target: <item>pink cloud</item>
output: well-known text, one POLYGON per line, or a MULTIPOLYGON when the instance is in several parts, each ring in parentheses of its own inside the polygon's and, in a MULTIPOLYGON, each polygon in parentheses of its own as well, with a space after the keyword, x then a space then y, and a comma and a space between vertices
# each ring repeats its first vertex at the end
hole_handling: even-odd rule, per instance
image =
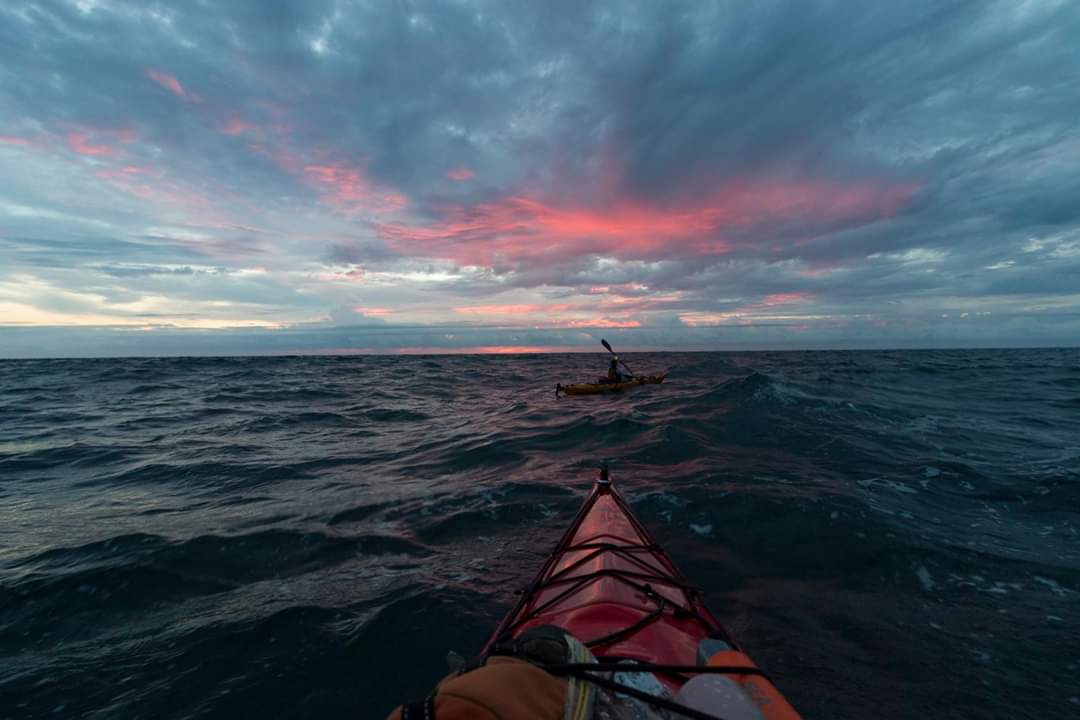
POLYGON ((0 135, 0 144, 6 144, 20 146, 26 146, 30 145, 30 141, 21 137, 4 135, 0 135))
MULTIPOLYGON (((390 223, 379 226, 381 235, 402 251, 451 258, 463 264, 488 266, 508 261, 548 261, 589 254, 611 254, 634 257, 655 254, 672 239, 698 235, 714 226, 711 210, 669 211, 627 204, 605 211, 553 207, 525 197, 510 197, 498 202, 482 204, 467 208, 449 208, 439 223, 424 228, 390 223)), ((698 240, 716 253, 726 249, 722 242, 698 240)))
POLYGON ((552 304, 548 305, 538 304, 508 304, 506 305, 482 305, 457 307, 453 308, 454 312, 463 314, 482 315, 522 315, 529 314, 563 312, 574 308, 569 304, 552 304))
POLYGON ((78 132, 72 132, 67 135, 66 139, 70 147, 76 152, 82 155, 88 156, 103 157, 112 155, 114 151, 111 147, 101 144, 92 144, 89 139, 90 133, 83 131, 78 132))
POLYGON ((599 286, 578 287, 578 291, 587 295, 613 295, 619 298, 624 299, 641 296, 649 292, 649 286, 635 282, 630 283, 621 283, 599 286))
POLYGON ((763 232, 796 223, 853 226, 894 214, 914 194, 915 186, 882 186, 870 182, 847 185, 823 181, 790 181, 770 184, 730 183, 712 192, 700 192, 700 201, 669 206, 623 199, 598 208, 553 205, 529 197, 511 196, 492 202, 443 208, 437 221, 428 225, 382 224, 377 229, 390 244, 403 253, 448 258, 463 264, 491 266, 503 263, 549 263, 586 255, 604 255, 624 260, 721 255, 732 251, 731 231, 757 230, 763 232))
POLYGON ((128 165, 116 166, 99 169, 95 174, 100 179, 110 181, 123 181, 133 176, 154 174, 154 168, 151 166, 128 165))
POLYGON ((557 317, 562 313, 572 312, 576 313, 594 311, 598 309, 595 304, 583 304, 558 303, 554 304, 526 304, 482 305, 455 307, 453 311, 460 314, 488 316, 539 316, 527 320, 521 319, 531 326, 549 328, 620 328, 641 327, 640 321, 629 318, 623 312, 621 317, 594 316, 590 317, 557 317))
POLYGON ((340 212, 351 213, 364 210, 368 211, 385 212, 401 209, 407 202, 406 198, 398 192, 385 190, 376 187, 359 168, 351 167, 342 163, 335 164, 310 164, 303 167, 302 179, 318 191, 324 202, 340 212))
POLYGON ((473 178, 475 174, 471 169, 464 167, 460 167, 453 169, 446 172, 446 176, 455 181, 465 181, 473 178))
POLYGON ((552 324, 563 327, 581 327, 593 325, 601 327, 637 327, 640 323, 629 318, 630 314, 647 310, 682 299, 682 292, 670 292, 650 295, 626 297, 615 295, 578 303, 518 304, 492 304, 461 306, 451 308, 456 313, 470 315, 501 316, 541 315, 540 324, 552 324), (599 313, 603 315, 589 319, 553 317, 564 313, 590 314, 599 313))
MULTIPOLYGON (((222 192, 207 195, 182 182, 172 180, 161 170, 151 165, 126 164, 101 167, 94 173, 97 178, 124 192, 146 201, 166 216, 171 213, 183 218, 185 224, 198 227, 234 231, 239 229, 234 219, 214 201, 222 197, 222 192)), ((245 257, 263 252, 253 243, 250 232, 240 236, 233 232, 229 238, 199 239, 167 237, 160 238, 174 244, 196 250, 206 255, 229 258, 245 257)))
POLYGON ((755 321, 784 319, 789 320, 806 315, 775 315, 768 312, 776 307, 810 303, 816 299, 815 294, 803 292, 793 292, 767 295, 759 302, 743 305, 731 311, 715 312, 692 311, 679 314, 680 321, 685 325, 693 327, 730 324, 753 325, 755 321))
POLYGON ((318 280, 333 282, 339 281, 354 282, 359 282, 363 280, 364 276, 364 270, 360 267, 354 267, 348 270, 340 271, 329 273, 323 273, 316 276, 318 280))
POLYGON ((139 135, 136 130, 128 128, 80 128, 76 127, 66 134, 65 139, 69 147, 80 155, 103 158, 117 155, 117 149, 113 144, 130 144, 138 141, 139 135))
POLYGON ((796 273, 802 277, 813 278, 817 278, 825 276, 843 268, 838 264, 820 264, 812 267, 800 270, 796 273))
POLYGON ((170 74, 152 69, 146 69, 146 76, 153 81, 182 99, 193 102, 201 102, 201 98, 193 94, 186 90, 175 76, 170 74))
POLYGON ((172 244, 181 246, 208 257, 232 260, 244 260, 263 255, 267 252, 264 248, 246 241, 229 238, 220 238, 208 240, 171 239, 172 244))
POLYGON ((611 295, 597 302, 592 306, 599 312, 624 314, 646 311, 661 305, 677 302, 683 299, 683 294, 679 292, 670 292, 666 293, 656 293, 649 295, 636 294, 631 296, 611 295))
POLYGON ((139 139, 139 135, 138 131, 132 128, 124 128, 110 129, 109 128, 96 130, 97 134, 103 135, 112 139, 122 144, 130 144, 135 142, 139 139))
POLYGON ((257 128, 255 124, 249 122, 234 114, 230 114, 227 120, 218 128, 223 134, 235 136, 240 135, 250 130, 257 128))
POLYGON ((634 320, 619 320, 600 317, 582 320, 569 320, 564 323, 556 324, 560 327, 575 328, 587 328, 591 327, 602 328, 632 328, 641 327, 641 322, 634 320))
POLYGON ((804 303, 814 301, 815 295, 811 293, 801 292, 786 293, 772 294, 767 296, 759 303, 749 307, 771 307, 795 303, 804 303))
POLYGON ((358 306, 353 308, 354 312, 370 317, 384 317, 392 314, 393 310, 389 308, 379 307, 372 307, 358 306))
MULTIPOLYGON (((290 137, 293 128, 279 121, 266 125, 256 125, 234 116, 220 130, 227 134, 238 134, 256 129, 260 141, 247 144, 250 150, 266 158, 318 194, 322 202, 338 213, 348 215, 360 213, 382 213, 400 210, 407 205, 408 199, 395 189, 384 186, 369 178, 363 165, 353 165, 338 159, 325 159, 334 156, 333 150, 296 148, 290 137)), ((281 110, 272 109, 274 116, 281 115, 281 110)))
POLYGON ((260 143, 252 143, 248 145, 250 150, 267 158, 280 167, 291 174, 296 175, 301 174, 303 170, 302 166, 303 162, 301 158, 287 149, 276 147, 269 147, 260 143))

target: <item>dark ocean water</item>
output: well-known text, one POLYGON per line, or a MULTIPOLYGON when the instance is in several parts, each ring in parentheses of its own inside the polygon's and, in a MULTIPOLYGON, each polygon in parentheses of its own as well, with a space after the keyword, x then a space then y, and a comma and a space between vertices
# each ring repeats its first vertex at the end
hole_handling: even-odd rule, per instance
POLYGON ((0 362, 0 718, 382 718, 396 703, 420 697, 444 674, 447 650, 475 654, 567 524, 604 459, 637 512, 690 578, 706 590, 709 606, 807 717, 1057 718, 1080 713, 1080 350, 628 354, 634 370, 671 369, 669 382, 610 397, 554 398, 554 383, 590 379, 605 370, 605 356, 150 359, 0 362))

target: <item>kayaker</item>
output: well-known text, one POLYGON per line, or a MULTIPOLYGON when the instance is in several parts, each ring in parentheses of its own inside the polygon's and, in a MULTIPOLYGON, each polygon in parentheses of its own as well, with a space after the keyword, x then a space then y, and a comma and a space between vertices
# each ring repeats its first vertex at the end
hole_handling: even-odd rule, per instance
POLYGON ((727 720, 799 720, 799 716, 778 694, 757 690, 773 709, 763 714, 748 694, 726 677, 704 675, 684 684, 686 688, 673 695, 665 691, 653 675, 617 673, 605 686, 587 679, 590 675, 559 676, 546 670, 567 664, 590 665, 599 661, 580 641, 554 625, 543 625, 525 632, 511 644, 496 648, 489 656, 476 659, 448 675, 424 699, 402 705, 390 713, 386 720, 677 720, 701 717, 702 713, 727 720))
POLYGON ((607 381, 610 383, 620 383, 630 379, 630 376, 622 373, 618 366, 618 356, 613 356, 610 363, 607 375, 607 381))
MULTIPOLYGON (((562 720, 569 681, 550 674, 525 658, 509 656, 490 657, 473 669, 463 668, 447 677, 423 700, 403 705, 393 711, 386 720, 562 720)), ((562 655, 558 653, 552 660, 556 662, 564 661, 562 655)))

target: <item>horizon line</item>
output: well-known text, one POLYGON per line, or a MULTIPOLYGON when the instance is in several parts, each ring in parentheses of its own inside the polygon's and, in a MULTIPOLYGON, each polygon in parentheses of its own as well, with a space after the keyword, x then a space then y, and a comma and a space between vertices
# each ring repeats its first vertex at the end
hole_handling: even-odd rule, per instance
MULTIPOLYGON (((435 351, 431 348, 399 348, 382 351, 367 349, 342 349, 254 353, 215 353, 165 354, 151 353, 143 355, 122 354, 114 355, 82 355, 0 356, 0 362, 72 360, 197 359, 245 359, 328 357, 442 357, 447 356, 496 357, 536 355, 560 355, 609 354, 602 349, 595 350, 583 347, 552 348, 546 349, 537 347, 526 349, 515 346, 480 346, 457 349, 449 348, 435 351)), ((991 352, 1035 350, 1063 351, 1080 349, 1079 343, 1074 345, 957 346, 833 347, 816 347, 702 348, 663 348, 618 350, 619 354, 719 354, 724 353, 747 354, 765 353, 846 352, 991 352)))

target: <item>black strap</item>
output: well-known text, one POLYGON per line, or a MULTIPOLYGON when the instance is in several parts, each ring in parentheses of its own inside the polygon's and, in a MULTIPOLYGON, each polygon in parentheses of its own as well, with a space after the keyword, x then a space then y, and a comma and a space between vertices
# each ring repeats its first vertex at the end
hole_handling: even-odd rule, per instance
POLYGON ((401 716, 402 720, 436 720, 434 705, 434 696, 432 695, 421 701, 416 701, 403 706, 401 716))
POLYGON ((591 648, 609 645, 629 637, 656 620, 661 616, 667 605, 666 600, 652 589, 647 583, 642 589, 647 596, 657 602, 657 606, 653 612, 634 623, 626 627, 603 636, 589 640, 584 643, 586 647, 591 648))

